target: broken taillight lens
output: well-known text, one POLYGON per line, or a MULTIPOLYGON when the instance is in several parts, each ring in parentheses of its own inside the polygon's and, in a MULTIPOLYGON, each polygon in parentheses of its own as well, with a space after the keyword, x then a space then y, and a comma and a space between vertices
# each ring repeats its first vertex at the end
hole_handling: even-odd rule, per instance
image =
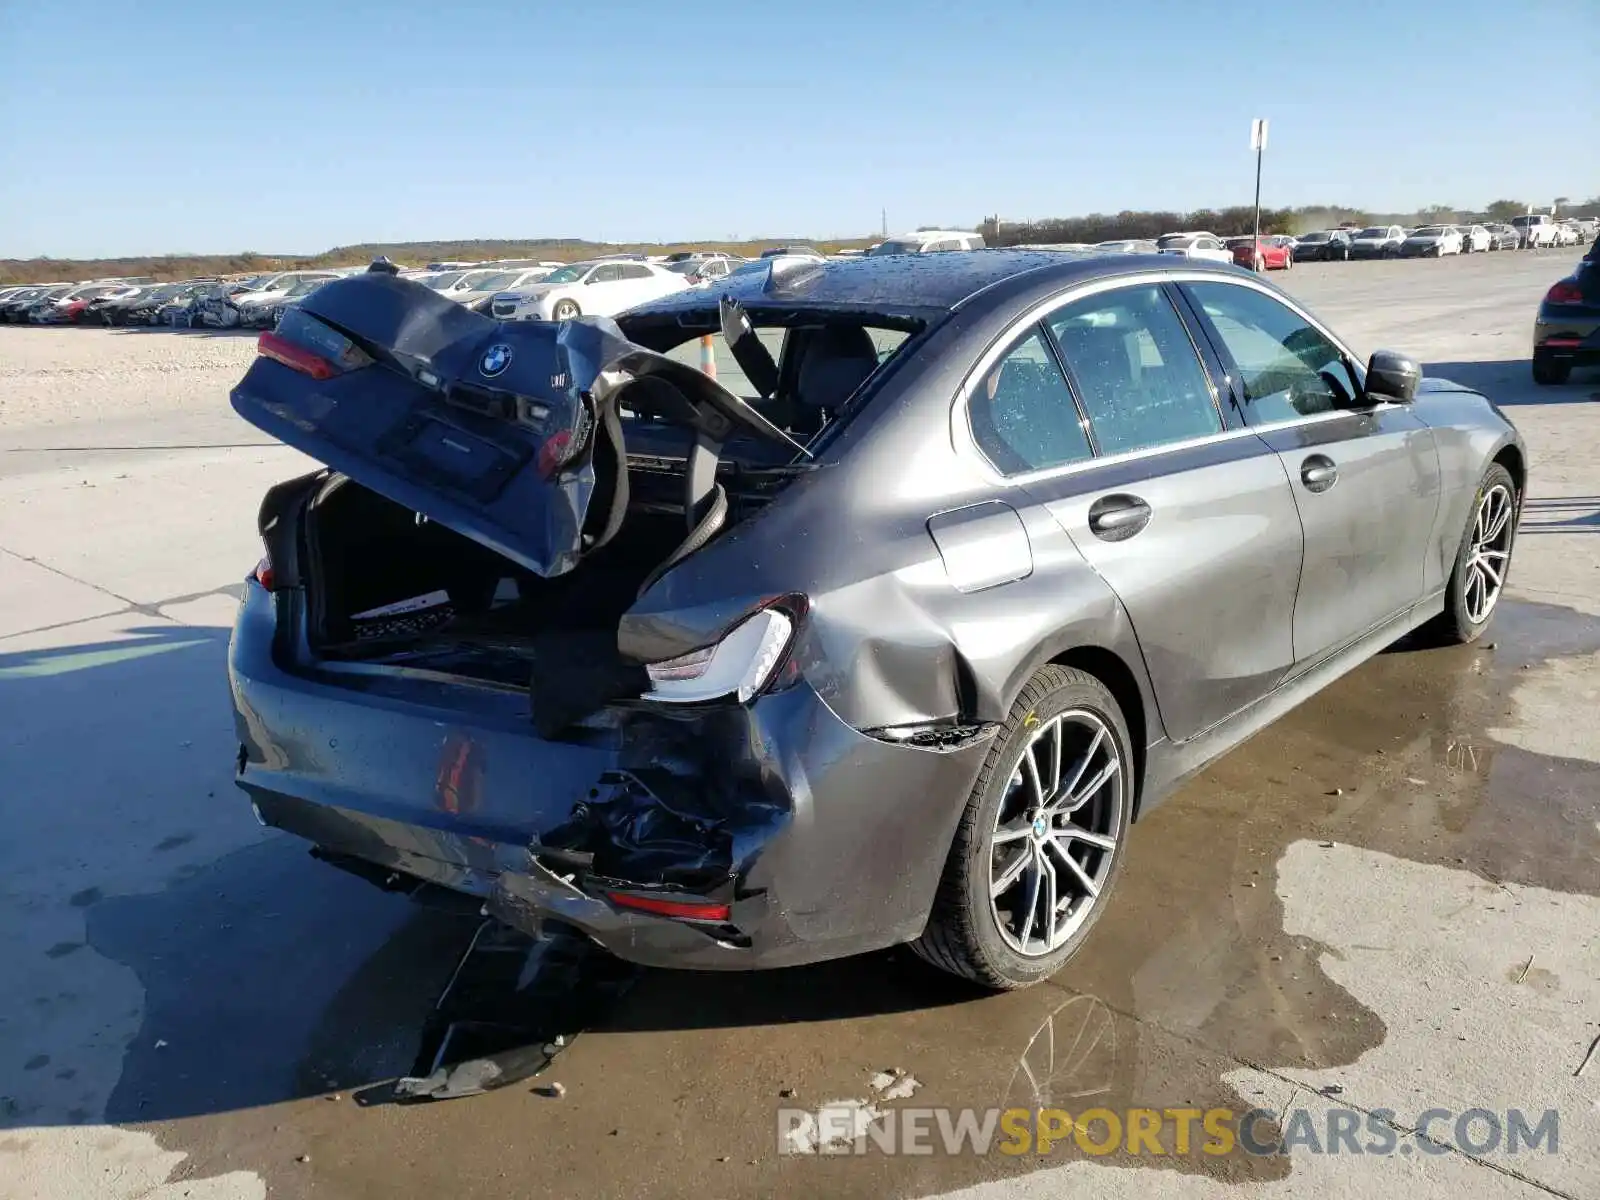
POLYGON ((645 665, 652 687, 646 698, 671 703, 697 703, 731 697, 744 704, 767 688, 792 645, 799 607, 793 612, 784 604, 771 604, 745 619, 715 644, 670 659, 645 665))
POLYGON ((374 360, 349 338, 298 309, 285 310, 275 330, 261 334, 258 340, 258 353, 319 381, 328 379, 371 364, 374 360))

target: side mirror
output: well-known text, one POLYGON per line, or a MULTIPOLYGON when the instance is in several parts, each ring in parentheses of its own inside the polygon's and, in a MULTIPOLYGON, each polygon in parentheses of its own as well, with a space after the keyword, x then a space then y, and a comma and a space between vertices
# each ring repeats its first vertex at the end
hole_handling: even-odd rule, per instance
POLYGON ((1411 403, 1422 375, 1421 366, 1414 360, 1395 351, 1379 350, 1371 355, 1366 372, 1365 389, 1367 395, 1377 401, 1399 403, 1411 403))

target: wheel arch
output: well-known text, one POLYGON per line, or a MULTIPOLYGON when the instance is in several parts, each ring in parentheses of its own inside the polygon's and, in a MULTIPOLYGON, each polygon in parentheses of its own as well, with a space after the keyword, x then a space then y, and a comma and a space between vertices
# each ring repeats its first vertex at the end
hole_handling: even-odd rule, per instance
POLYGON ((1516 490, 1519 512, 1525 491, 1526 475, 1526 464, 1522 450, 1513 442, 1507 442, 1494 455, 1490 462, 1503 466, 1511 476, 1516 490))
POLYGON ((1047 663, 1081 670, 1099 680, 1111 693, 1120 708, 1129 733, 1135 772, 1133 819, 1137 819, 1141 809, 1149 735, 1149 724, 1146 712, 1146 693, 1138 677, 1121 655, 1104 647, 1085 644, 1056 653, 1047 663))

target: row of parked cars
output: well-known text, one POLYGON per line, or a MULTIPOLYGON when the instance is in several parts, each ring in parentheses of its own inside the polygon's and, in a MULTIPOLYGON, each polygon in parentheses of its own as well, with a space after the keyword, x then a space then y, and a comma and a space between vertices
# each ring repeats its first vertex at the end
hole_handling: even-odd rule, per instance
MULTIPOLYGON (((609 316, 676 291, 708 285, 738 272, 764 269, 768 260, 934 253, 985 248, 982 236, 969 230, 922 230, 828 257, 810 245, 775 246, 751 260, 719 251, 686 251, 666 255, 614 254, 574 263, 516 259, 477 263, 441 262, 398 272, 471 309, 504 320, 562 320, 585 314, 609 316)), ((284 313, 327 282, 351 273, 347 269, 277 271, 246 279, 200 278, 168 283, 125 278, 0 288, 0 322, 273 329, 284 313)), ((1528 247, 1584 244, 1594 239, 1596 222, 1532 214, 1505 224, 1431 225, 1409 230, 1397 225, 1320 230, 1299 236, 1269 235, 1223 238, 1206 231, 1173 232, 1156 239, 1117 239, 1096 243, 1029 244, 1023 248, 1102 253, 1158 253, 1234 264, 1258 271, 1289 269, 1297 262, 1443 255, 1528 247)))
POLYGON ((1296 256, 1302 261, 1343 261, 1366 258, 1441 257, 1446 255, 1514 249, 1585 245, 1594 239, 1599 222, 1595 218, 1555 220, 1545 213, 1514 217, 1510 222, 1432 224, 1410 229, 1397 225, 1370 226, 1362 229, 1338 228, 1302 235, 1296 242, 1296 256))

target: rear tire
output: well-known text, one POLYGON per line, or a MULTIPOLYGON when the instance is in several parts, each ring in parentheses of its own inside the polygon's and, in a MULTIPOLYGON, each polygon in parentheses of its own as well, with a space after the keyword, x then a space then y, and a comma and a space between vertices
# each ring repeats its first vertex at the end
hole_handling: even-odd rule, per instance
POLYGON ((1534 383, 1543 386, 1553 386, 1565 384, 1570 377, 1571 362, 1558 361, 1536 354, 1532 358, 1531 370, 1534 383))
POLYGON ((580 308, 575 301, 565 299, 558 302, 554 307, 552 315, 554 320, 559 321, 570 320, 580 315, 580 308))
POLYGON ((1463 644, 1475 641, 1487 628, 1503 594, 1514 545, 1519 507, 1515 484, 1506 468, 1495 462, 1486 471, 1476 492, 1446 591, 1444 612, 1436 619, 1435 628, 1445 640, 1463 644))
POLYGON ((1000 991, 1022 988, 1054 974, 1077 952, 1105 908, 1119 872, 1136 791, 1130 738, 1120 709, 1109 690, 1096 678, 1080 670, 1054 665, 1043 667, 1022 689, 989 753, 958 826, 926 929, 911 948, 923 959, 948 972, 1000 991))

